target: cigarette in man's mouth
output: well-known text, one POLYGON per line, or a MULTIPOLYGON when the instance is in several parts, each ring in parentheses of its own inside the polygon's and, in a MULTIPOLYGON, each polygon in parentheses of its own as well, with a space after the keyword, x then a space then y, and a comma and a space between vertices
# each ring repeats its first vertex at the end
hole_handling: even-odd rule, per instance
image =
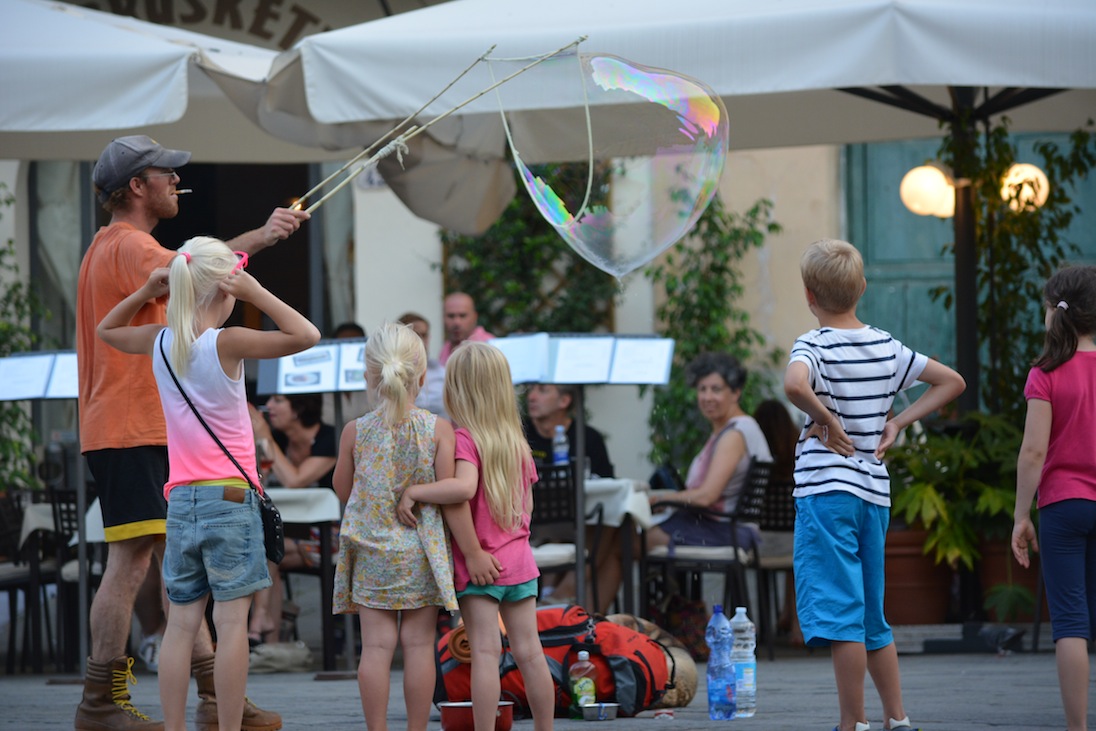
POLYGON ((191 189, 178 189, 175 191, 176 195, 189 194, 190 194, 194 191, 191 189))

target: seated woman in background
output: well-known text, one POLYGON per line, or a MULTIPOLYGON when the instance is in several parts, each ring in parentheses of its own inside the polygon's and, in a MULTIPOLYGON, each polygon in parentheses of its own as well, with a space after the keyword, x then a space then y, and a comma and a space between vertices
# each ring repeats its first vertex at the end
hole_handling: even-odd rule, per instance
MULTIPOLYGON (((754 411, 754 417, 768 443, 773 459, 769 490, 791 491, 794 487, 793 473, 795 464, 795 451, 801 429, 792 418, 787 407, 780 400, 768 399, 759 404, 754 411)), ((779 615, 778 629, 787 632, 789 644, 801 646, 803 641, 798 622, 795 607, 794 575, 790 567, 786 572, 784 603, 779 615)), ((794 532, 761 531, 762 541, 760 551, 762 556, 792 556, 794 532)))
MULTIPOLYGON (((337 455, 337 441, 335 427, 321 422, 323 400, 319 394, 272 395, 266 403, 268 420, 256 407, 250 407, 253 430, 265 481, 271 486, 294 488, 318 486, 330 488, 337 455)), ((270 565, 270 573, 274 583, 270 588, 257 593, 250 623, 249 638, 253 645, 266 641, 277 641, 283 606, 283 589, 280 569, 291 569, 317 565, 318 557, 314 550, 315 542, 287 538, 285 542, 285 556, 278 566, 270 565)))
MULTIPOLYGON (((728 511, 733 509, 746 480, 751 457, 770 462, 772 458, 767 441, 756 421, 741 408, 740 401, 747 373, 735 357, 726 353, 703 353, 686 366, 686 380, 695 389, 698 408, 711 426, 711 433, 703 448, 692 462, 685 481, 686 489, 679 492, 652 492, 651 502, 678 503, 728 511)), ((647 547, 674 545, 729 545, 726 524, 682 509, 647 531, 647 547)), ((740 524, 737 539, 739 547, 746 548, 757 544, 758 534, 755 527, 740 524)))

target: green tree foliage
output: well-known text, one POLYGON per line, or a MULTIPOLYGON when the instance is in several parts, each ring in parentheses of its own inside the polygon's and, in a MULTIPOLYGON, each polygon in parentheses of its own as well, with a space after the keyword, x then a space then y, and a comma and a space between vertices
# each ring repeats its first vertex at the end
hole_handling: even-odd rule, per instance
MULTIPOLYGON (((44 317, 46 313, 37 296, 20 275, 13 239, 8 239, 0 248, 0 357, 33 350, 38 340, 32 325, 34 317, 44 317)), ((0 484, 6 489, 22 489, 41 486, 34 473, 34 451, 35 434, 30 413, 23 401, 0 401, 0 484)), ((13 206, 14 198, 4 184, 0 183, 0 209, 13 206)))
MULTIPOLYGON (((693 390, 685 383, 684 366, 702 352, 729 352, 745 364, 755 364, 766 343, 764 336, 750 325, 749 315, 740 303, 743 292, 741 262, 750 250, 762 247, 766 235, 780 232, 780 225, 771 220, 772 202, 762 199, 742 215, 728 211, 717 195, 699 220, 691 235, 674 245, 669 253, 645 272, 653 283, 662 287, 665 297, 656 312, 661 334, 675 340, 674 359, 669 384, 654 389, 654 402, 649 421, 652 446, 651 458, 656 464, 668 460, 677 465, 684 465, 701 449, 710 432, 710 427, 697 410, 693 390)), ((764 387, 763 379, 752 371, 744 396, 744 406, 748 411, 764 387)))
MULTIPOLYGON (((613 301, 618 291, 618 281, 589 263, 574 251, 543 218, 518 181, 519 192, 498 221, 484 235, 473 237, 442 231, 445 292, 462 291, 474 297, 481 324, 497 335, 525 332, 590 332, 611 326, 613 301)), ((555 165, 536 169, 536 174, 559 176, 585 186, 586 165, 555 165)), ((598 168, 595 178, 595 192, 606 195, 608 175, 604 168, 598 168)))
MULTIPOLYGON (((1066 239, 1066 232, 1080 208, 1072 196, 1072 186, 1096 165, 1096 137, 1084 130, 1073 133, 1067 151, 1048 141, 1034 146, 1049 181, 1049 196, 1043 207, 1023 206, 1018 203, 1019 186, 1011 191, 1011 200, 1002 199, 1000 180, 1017 159, 1017 149, 1008 132, 1008 119, 1004 119, 999 124, 987 126, 981 138, 946 137, 939 155, 953 169, 967 170, 973 186, 978 274, 978 328, 981 350, 981 399, 988 411, 1001 414, 1018 426, 1022 426, 1026 409, 1023 389, 1030 365, 1041 350, 1044 338, 1042 288, 1046 279, 1079 251, 1076 245, 1066 239)), ((932 292, 934 298, 943 298, 946 306, 952 306, 952 287, 941 287, 932 292)), ((953 243, 944 248, 953 252, 953 243)))

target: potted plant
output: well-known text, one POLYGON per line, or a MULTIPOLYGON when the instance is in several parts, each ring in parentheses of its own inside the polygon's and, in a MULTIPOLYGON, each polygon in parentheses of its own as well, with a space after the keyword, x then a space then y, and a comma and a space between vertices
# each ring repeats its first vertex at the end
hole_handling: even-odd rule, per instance
POLYGON ((962 614, 989 612, 991 617, 1004 621, 1018 618, 1033 608, 1035 571, 1014 566, 1009 546, 1015 497, 1016 460, 1023 432, 1005 416, 972 412, 956 423, 926 430, 924 438, 893 449, 887 454, 892 480, 892 510, 899 522, 924 530, 923 552, 937 563, 979 580, 975 588, 982 598, 976 607, 961 608, 962 614))

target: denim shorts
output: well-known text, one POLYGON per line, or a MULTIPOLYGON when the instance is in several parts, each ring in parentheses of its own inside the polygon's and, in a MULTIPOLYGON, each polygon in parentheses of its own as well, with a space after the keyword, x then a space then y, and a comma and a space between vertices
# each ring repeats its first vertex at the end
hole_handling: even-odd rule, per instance
POLYGON ((179 485, 170 490, 167 511, 167 531, 162 574, 168 597, 172 603, 183 605, 199 600, 211 593, 215 601, 228 601, 250 595, 273 584, 267 566, 257 495, 252 490, 220 485, 179 485), (226 489, 243 492, 243 502, 236 502, 225 498, 226 489))
POLYGON ((532 579, 526 582, 515 585, 502 585, 494 584, 481 586, 469 583, 465 589, 457 592, 458 599, 467 596, 485 596, 493 598, 500 603, 507 602, 516 602, 528 598, 538 596, 538 579, 532 579))

